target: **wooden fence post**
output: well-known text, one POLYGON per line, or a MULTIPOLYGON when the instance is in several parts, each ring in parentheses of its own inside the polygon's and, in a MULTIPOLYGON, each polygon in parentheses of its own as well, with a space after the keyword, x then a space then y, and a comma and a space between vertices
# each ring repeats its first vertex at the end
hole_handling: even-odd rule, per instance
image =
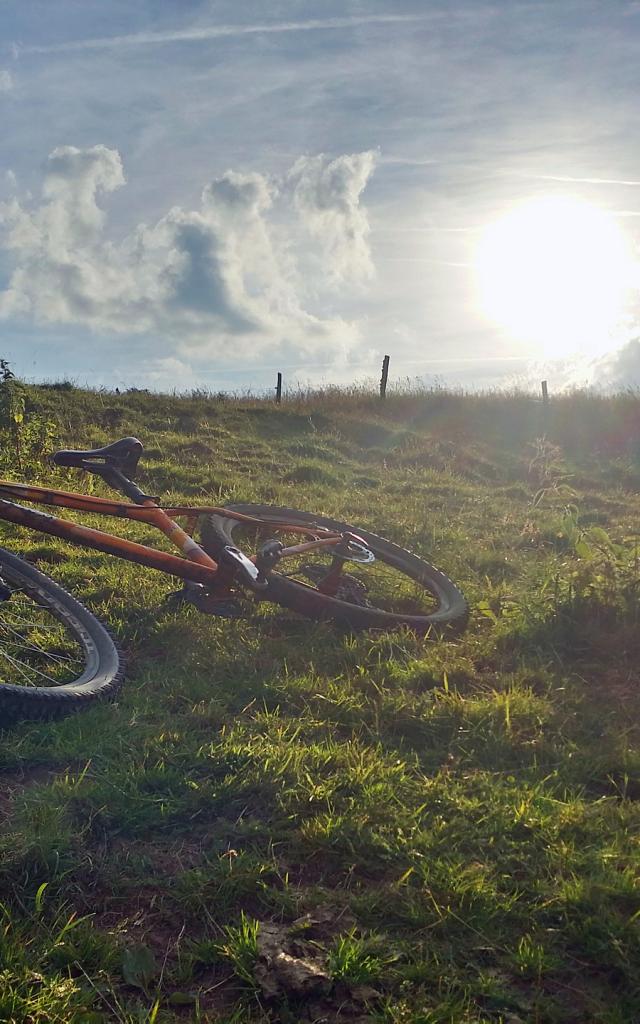
POLYGON ((547 380, 541 381, 542 403, 542 408, 541 423, 543 436, 546 436, 548 428, 549 412, 549 400, 547 380))
POLYGON ((386 391, 390 359, 389 355, 385 355, 383 359, 382 368, 382 373, 380 383, 380 398, 384 399, 386 395, 386 391))
POLYGON ((282 386, 282 373, 278 371, 277 375, 276 394, 275 400, 277 404, 281 404, 282 386))

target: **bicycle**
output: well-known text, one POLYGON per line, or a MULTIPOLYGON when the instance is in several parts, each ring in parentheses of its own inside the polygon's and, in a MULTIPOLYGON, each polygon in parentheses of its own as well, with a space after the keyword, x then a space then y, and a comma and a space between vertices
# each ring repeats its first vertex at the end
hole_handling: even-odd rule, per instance
MULTIPOLYGON (((133 482, 144 447, 138 439, 129 436, 99 449, 58 451, 51 459, 58 466, 92 472, 130 501, 123 501, 0 480, 0 519, 159 570, 183 580, 183 589, 171 595, 173 602, 190 604, 204 613, 232 617, 242 615, 247 597, 269 601, 314 619, 332 619, 354 629, 408 627, 421 634, 448 629, 463 630, 470 611, 462 592, 445 574, 417 556, 376 535, 324 516, 260 504, 237 504, 226 506, 164 506, 133 482), (182 552, 179 556, 25 506, 12 499, 132 520, 156 527, 182 552), (193 535, 199 526, 200 544, 193 535), (174 520, 185 519, 184 528, 174 520)), ((0 547, 0 720, 51 718, 116 695, 123 679, 123 661, 109 630, 75 598, 33 566, 0 547)))

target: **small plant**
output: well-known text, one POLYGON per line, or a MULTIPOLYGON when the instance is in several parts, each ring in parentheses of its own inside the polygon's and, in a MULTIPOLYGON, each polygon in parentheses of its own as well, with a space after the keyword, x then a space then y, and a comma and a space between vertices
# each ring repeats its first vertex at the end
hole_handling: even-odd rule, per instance
POLYGON ((554 957, 543 945, 536 941, 529 935, 523 935, 519 941, 513 957, 515 966, 521 975, 528 978, 536 979, 539 983, 543 976, 556 966, 556 961, 554 957))
POLYGON ((58 431, 55 423, 39 413, 28 408, 28 387, 16 377, 6 360, 0 358, 0 427, 8 436, 9 444, 16 467, 22 474, 35 475, 41 470, 43 461, 54 449, 58 440, 58 431))
POLYGON ((548 441, 546 437, 538 437, 529 447, 533 449, 533 455, 529 463, 528 474, 530 479, 537 487, 532 502, 533 506, 537 507, 551 499, 566 498, 576 493, 569 484, 570 476, 565 466, 561 449, 557 446, 548 441))
POLYGON ((259 922, 246 916, 242 911, 240 924, 236 926, 225 926, 226 941, 217 946, 217 952, 230 962, 236 975, 251 987, 255 987, 254 967, 258 957, 258 942, 259 922))
POLYGON ((331 977, 336 981, 340 980, 358 984, 362 984, 370 982, 378 977, 385 963, 390 962, 390 957, 383 958, 376 954, 372 941, 356 935, 354 929, 338 938, 329 954, 328 966, 331 977))

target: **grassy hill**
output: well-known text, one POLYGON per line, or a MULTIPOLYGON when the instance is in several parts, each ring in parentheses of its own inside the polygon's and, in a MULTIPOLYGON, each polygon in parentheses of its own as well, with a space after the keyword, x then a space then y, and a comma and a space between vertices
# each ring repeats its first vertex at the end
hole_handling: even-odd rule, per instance
MULTIPOLYGON (((127 681, 119 702, 54 724, 31 724, 0 732, 0 1022, 324 1021, 441 1024, 448 1022, 624 1024, 640 1018, 640 773, 638 667, 640 400, 632 394, 606 399, 573 394, 544 406, 523 395, 462 396, 441 391, 390 395, 385 404, 359 390, 298 396, 281 405, 198 394, 188 397, 86 392, 53 385, 24 389, 24 422, 5 417, 0 475, 35 479, 103 493, 101 483, 49 468, 39 457, 58 441, 87 448, 133 433, 147 445, 141 481, 148 490, 176 502, 265 501, 329 514, 374 530, 429 558, 462 586, 473 608, 469 629, 460 639, 424 641, 408 632, 356 635, 273 608, 244 620, 222 620, 164 604, 172 582, 153 572, 3 525, 3 541, 70 588, 112 626, 128 658, 127 681), (306 980, 286 974, 287 956, 319 963, 330 979, 305 996, 306 980)), ((131 537, 152 540, 149 529, 115 523, 131 537)))

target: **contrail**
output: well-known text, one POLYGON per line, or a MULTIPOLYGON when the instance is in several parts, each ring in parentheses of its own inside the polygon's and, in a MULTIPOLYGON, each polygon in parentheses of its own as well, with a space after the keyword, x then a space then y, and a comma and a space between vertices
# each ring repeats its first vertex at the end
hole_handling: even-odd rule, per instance
POLYGON ((373 234, 388 233, 415 234, 438 233, 460 233, 464 234, 478 232, 482 228, 477 226, 458 227, 454 227, 431 225, 418 226, 412 227, 387 225, 385 226, 378 226, 371 229, 373 234))
POLYGON ((426 20, 430 16, 425 14, 388 14, 318 19, 296 22, 264 23, 244 25, 222 25, 164 32, 151 32, 118 36, 83 39, 48 45, 19 47, 20 52, 28 54, 44 54, 141 46, 169 44, 179 42, 198 42, 228 37, 256 34, 318 31, 357 27, 363 25, 414 22, 426 20))
POLYGON ((432 259, 424 257, 410 257, 378 256, 377 259, 386 262, 409 263, 415 263, 426 264, 459 268, 469 268, 475 265, 467 262, 454 262, 432 259))
POLYGON ((535 180, 543 180, 565 182, 570 182, 596 184, 604 184, 630 186, 640 186, 640 181, 634 180, 627 180, 609 179, 582 177, 540 175, 535 180))

